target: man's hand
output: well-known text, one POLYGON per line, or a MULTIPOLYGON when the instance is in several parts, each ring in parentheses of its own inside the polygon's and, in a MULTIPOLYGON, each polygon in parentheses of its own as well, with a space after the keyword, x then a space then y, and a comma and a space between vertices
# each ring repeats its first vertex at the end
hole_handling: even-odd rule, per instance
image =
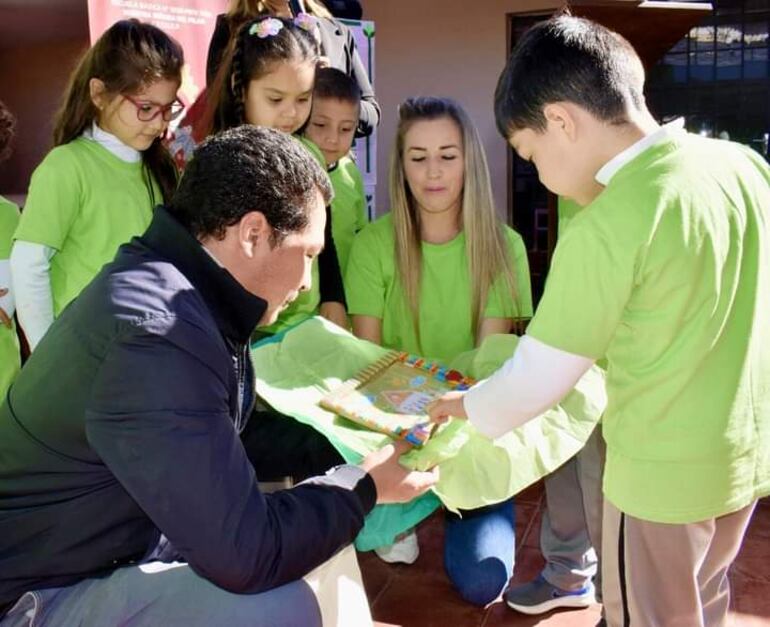
POLYGON ((399 464, 399 457, 412 448, 407 442, 398 441, 366 456, 359 465, 363 469, 373 478, 377 491, 377 503, 400 503, 410 501, 428 491, 439 480, 439 472, 437 466, 428 472, 410 471, 399 464))
POLYGON ((331 301, 321 303, 319 310, 320 315, 335 324, 346 330, 350 328, 348 317, 345 308, 342 303, 331 301))
MULTIPOLYGON (((0 306, 0 323, 4 326, 10 329, 12 326, 12 321, 5 310, 0 306)), ((0 297, 5 296, 8 292, 8 288, 0 288, 0 297)))
POLYGON ((467 419, 467 415, 464 408, 463 399, 465 392, 450 392, 428 405, 426 409, 431 422, 440 423, 445 423, 451 417, 467 419))

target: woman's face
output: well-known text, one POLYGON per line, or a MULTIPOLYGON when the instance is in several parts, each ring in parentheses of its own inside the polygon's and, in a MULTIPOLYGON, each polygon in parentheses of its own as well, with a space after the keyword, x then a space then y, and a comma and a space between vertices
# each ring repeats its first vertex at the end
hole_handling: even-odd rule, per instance
POLYGON ((178 81, 162 79, 144 86, 134 93, 126 94, 108 95, 98 79, 92 79, 93 84, 92 89, 92 100, 99 111, 97 122, 102 129, 115 136, 123 143, 139 151, 148 149, 155 139, 163 135, 168 127, 170 115, 175 112, 174 105, 180 85, 178 81))
POLYGON ((260 78, 249 81, 244 96, 245 121, 250 124, 277 129, 290 134, 295 132, 304 125, 310 115, 312 93, 315 76, 315 65, 310 61, 288 61, 274 63, 267 73, 260 78))
POLYGON ((465 167, 464 160, 464 147, 460 128, 450 117, 414 122, 405 134, 402 157, 405 177, 408 186, 417 203, 419 210, 428 214, 459 213, 462 203, 465 167))

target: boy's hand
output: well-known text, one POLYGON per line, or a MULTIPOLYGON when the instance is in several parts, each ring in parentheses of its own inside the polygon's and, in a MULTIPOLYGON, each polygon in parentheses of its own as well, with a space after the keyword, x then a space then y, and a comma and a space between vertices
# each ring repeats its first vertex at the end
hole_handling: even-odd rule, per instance
POLYGON ((319 310, 319 314, 331 322, 347 330, 350 328, 348 317, 344 306, 338 302, 330 301, 321 303, 319 310))
POLYGON ((410 450, 411 446, 403 441, 397 441, 367 455, 359 465, 363 469, 373 478, 377 491, 377 503, 400 503, 410 501, 428 491, 439 479, 438 466, 428 472, 410 471, 399 464, 399 457, 410 450))
POLYGON ((465 392, 449 392, 426 407, 431 422, 442 423, 447 422, 450 417, 467 419, 467 414, 464 409, 463 400, 465 392))

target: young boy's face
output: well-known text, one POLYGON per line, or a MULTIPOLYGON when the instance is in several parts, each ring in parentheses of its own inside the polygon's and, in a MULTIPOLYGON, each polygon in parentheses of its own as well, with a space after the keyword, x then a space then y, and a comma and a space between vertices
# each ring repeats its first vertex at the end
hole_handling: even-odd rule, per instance
POLYGON ((570 195, 566 192, 571 186, 569 174, 566 167, 564 147, 561 142, 557 132, 548 128, 541 132, 528 128, 515 130, 509 137, 509 143, 521 158, 532 163, 536 167, 541 183, 552 192, 561 195, 570 195))
POLYGON ((326 98, 314 97, 309 121, 304 134, 319 147, 330 167, 349 152, 354 138, 354 134, 358 124, 359 110, 359 104, 333 98, 326 98))

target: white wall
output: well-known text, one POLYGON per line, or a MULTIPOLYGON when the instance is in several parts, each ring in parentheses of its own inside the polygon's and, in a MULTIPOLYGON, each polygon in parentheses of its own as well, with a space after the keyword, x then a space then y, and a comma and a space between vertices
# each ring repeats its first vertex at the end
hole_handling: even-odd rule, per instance
POLYGON ((457 0, 364 0, 364 18, 374 20, 376 29, 375 90, 384 115, 378 132, 378 171, 377 202, 379 215, 388 210, 387 178, 388 159, 395 132, 397 105, 407 97, 418 95, 448 96, 456 99, 464 106, 477 126, 487 151, 494 194, 500 212, 503 216, 507 208, 506 147, 495 126, 493 111, 493 96, 496 83, 507 57, 507 13, 556 9, 560 2, 552 0, 457 0))

